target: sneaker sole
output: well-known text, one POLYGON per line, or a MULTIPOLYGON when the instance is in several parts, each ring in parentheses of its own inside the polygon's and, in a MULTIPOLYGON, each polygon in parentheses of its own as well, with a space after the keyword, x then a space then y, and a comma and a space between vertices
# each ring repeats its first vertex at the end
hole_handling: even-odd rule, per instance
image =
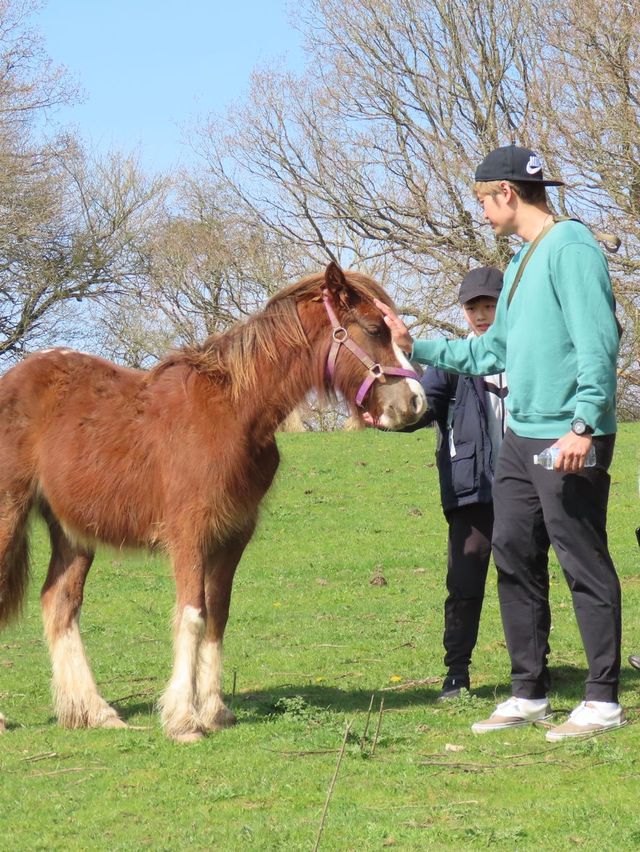
POLYGON ((621 723, 586 732, 566 732, 558 733, 551 730, 545 735, 545 739, 549 742, 560 742, 567 739, 584 739, 588 738, 619 729, 627 724, 628 720, 621 721, 621 723))
POLYGON ((507 730, 518 727, 523 727, 529 725, 534 725, 538 722, 541 722, 548 719, 554 714, 549 713, 544 716, 531 720, 527 720, 523 719, 507 723, 500 723, 493 725, 488 725, 480 723, 474 723, 471 728, 472 732, 476 734, 480 734, 489 733, 494 731, 507 730))

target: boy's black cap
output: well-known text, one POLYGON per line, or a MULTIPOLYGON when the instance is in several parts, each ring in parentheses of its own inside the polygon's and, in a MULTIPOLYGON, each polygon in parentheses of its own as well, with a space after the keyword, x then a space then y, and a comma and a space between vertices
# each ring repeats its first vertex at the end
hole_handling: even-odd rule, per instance
POLYGON ((466 275, 461 283, 459 291, 459 302, 463 305, 475 298, 482 296, 488 296, 498 299, 503 285, 503 275, 501 271, 494 267, 481 267, 472 270, 466 275))
POLYGON ((562 186, 565 182, 558 180, 547 180, 543 179, 542 162, 539 156, 532 150, 512 145, 498 148, 489 153, 477 168, 475 174, 475 182, 481 182, 501 180, 536 183, 545 186, 562 186))

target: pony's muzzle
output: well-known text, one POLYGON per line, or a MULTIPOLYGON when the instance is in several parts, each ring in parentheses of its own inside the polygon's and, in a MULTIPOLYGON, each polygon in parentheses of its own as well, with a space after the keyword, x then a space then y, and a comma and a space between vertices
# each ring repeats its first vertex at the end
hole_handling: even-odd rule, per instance
POLYGON ((377 386, 377 400, 381 407, 382 412, 378 419, 381 426, 388 429, 397 430, 414 424, 423 416, 427 409, 427 402, 423 388, 416 379, 402 379, 377 386))

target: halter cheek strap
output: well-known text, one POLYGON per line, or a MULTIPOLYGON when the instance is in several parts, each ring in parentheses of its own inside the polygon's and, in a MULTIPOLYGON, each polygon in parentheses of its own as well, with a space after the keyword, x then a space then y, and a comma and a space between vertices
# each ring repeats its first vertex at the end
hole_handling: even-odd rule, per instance
POLYGON ((336 360, 341 346, 345 347, 367 367, 368 373, 357 393, 355 401, 358 407, 362 407, 364 399, 375 381, 385 382, 385 376, 401 376, 418 380, 417 374, 412 370, 408 368, 383 366, 376 362, 356 343, 350 338, 347 330, 339 323, 331 302, 331 298, 328 290, 323 290, 322 293, 324 305, 333 329, 332 334, 332 342, 327 361, 326 370, 329 380, 334 384, 336 360))

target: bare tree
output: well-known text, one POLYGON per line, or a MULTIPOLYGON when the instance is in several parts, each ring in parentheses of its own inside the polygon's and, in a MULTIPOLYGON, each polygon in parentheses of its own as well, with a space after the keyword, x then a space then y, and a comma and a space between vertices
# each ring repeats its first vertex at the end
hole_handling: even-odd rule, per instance
POLYGON ((640 193, 640 20, 636 3, 601 4, 594 0, 573 0, 563 4, 546 0, 539 9, 547 47, 546 66, 537 68, 536 106, 538 114, 552 117, 549 139, 570 185, 565 197, 568 212, 616 234, 621 240, 621 249, 610 261, 620 316, 626 331, 622 341, 620 364, 620 407, 623 415, 638 417, 640 413, 640 193))
MULTIPOLYGON (((610 262, 625 331, 620 364, 621 411, 631 417, 640 413, 640 354, 638 350, 640 159, 640 18, 630 0, 603 7, 597 0, 369 0, 305 0, 300 18, 308 57, 308 71, 299 77, 274 70, 255 71, 248 101, 202 125, 196 137, 205 167, 171 181, 146 178, 133 158, 113 155, 101 161, 88 157, 74 140, 62 137, 44 142, 34 134, 34 119, 75 93, 61 71, 53 69, 26 23, 34 5, 26 0, 0 0, 0 355, 10 357, 50 339, 76 336, 131 364, 143 365, 172 345, 191 342, 216 333, 258 307, 277 287, 333 259, 365 268, 389 287, 419 333, 463 334, 455 309, 458 282, 470 267, 482 264, 506 265, 513 247, 484 226, 471 190, 475 166, 488 150, 511 141, 539 149, 549 170, 562 174, 568 184, 551 197, 558 210, 620 235, 624 247, 610 262), (88 325, 99 330, 91 341, 88 325)), ((310 408, 310 418, 320 423, 325 415, 310 408)))
POLYGON ((506 140, 522 138, 528 121, 526 9, 511 0, 423 0, 354 0, 347 5, 333 0, 309 0, 305 29, 312 72, 300 80, 272 72, 255 75, 249 105, 229 115, 225 129, 214 123, 204 130, 204 149, 211 169, 260 214, 273 232, 304 245, 312 256, 339 256, 342 261, 362 263, 384 278, 393 274, 405 312, 434 327, 455 331, 445 309, 454 302, 452 287, 473 263, 504 263, 510 252, 482 228, 470 190, 474 165, 487 150, 506 140))
POLYGON ((143 275, 135 276, 120 294, 112 309, 101 316, 104 328, 103 348, 118 359, 139 366, 160 356, 168 347, 195 343, 219 332, 258 309, 278 288, 306 273, 305 258, 295 246, 277 239, 252 213, 219 187, 181 174, 174 183, 161 217, 157 219, 144 247, 146 267, 143 275))
POLYGON ((9 359, 38 344, 83 335, 81 300, 112 297, 128 278, 139 275, 144 262, 139 243, 162 187, 162 181, 145 179, 133 159, 112 155, 100 161, 87 157, 75 140, 64 136, 44 141, 41 132, 43 113, 76 95, 61 70, 54 68, 44 54, 38 39, 28 27, 35 3, 0 2, 0 358, 9 359))

